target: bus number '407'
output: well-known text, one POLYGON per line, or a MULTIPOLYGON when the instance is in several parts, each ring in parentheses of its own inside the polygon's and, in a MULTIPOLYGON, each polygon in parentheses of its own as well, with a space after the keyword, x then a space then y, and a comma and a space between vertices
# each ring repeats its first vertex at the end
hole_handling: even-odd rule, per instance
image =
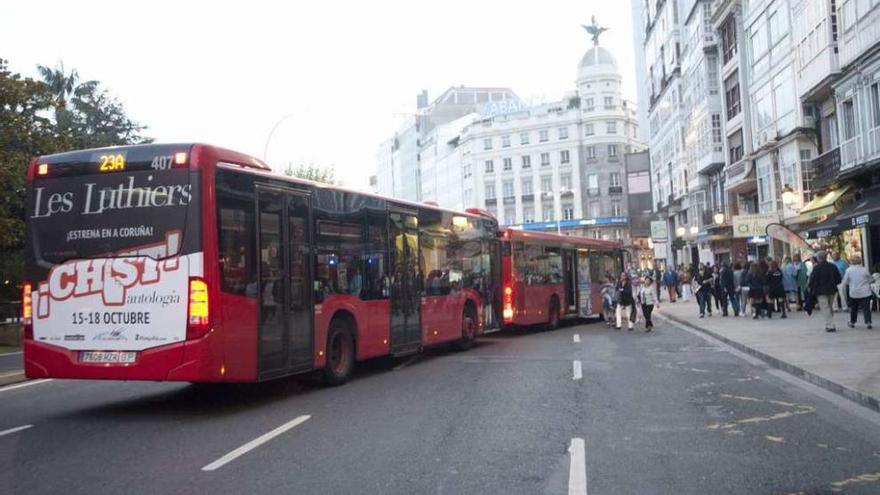
POLYGON ((171 169, 174 162, 174 158, 173 155, 163 155, 159 156, 154 156, 151 163, 151 168, 155 170, 164 170, 171 169))

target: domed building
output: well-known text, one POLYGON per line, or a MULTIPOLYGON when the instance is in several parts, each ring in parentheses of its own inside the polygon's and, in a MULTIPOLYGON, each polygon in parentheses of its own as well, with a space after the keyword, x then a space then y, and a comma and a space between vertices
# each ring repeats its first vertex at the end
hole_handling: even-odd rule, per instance
POLYGON ((561 100, 484 116, 461 131, 459 146, 465 147, 462 156, 464 184, 464 206, 482 208, 494 213, 501 224, 531 230, 557 231, 572 235, 629 241, 629 218, 624 154, 643 150, 645 146, 638 140, 638 127, 634 104, 624 99, 621 90, 622 79, 615 56, 599 44, 598 35, 604 30, 594 24, 585 28, 593 37, 593 43, 576 66, 576 90, 561 100))

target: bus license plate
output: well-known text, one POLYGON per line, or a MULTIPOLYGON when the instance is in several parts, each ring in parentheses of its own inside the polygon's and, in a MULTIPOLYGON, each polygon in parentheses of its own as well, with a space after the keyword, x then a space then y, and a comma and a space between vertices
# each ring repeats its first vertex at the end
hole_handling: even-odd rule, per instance
POLYGON ((135 362, 136 352, 132 351, 80 351, 80 361, 84 363, 106 363, 127 364, 135 362))

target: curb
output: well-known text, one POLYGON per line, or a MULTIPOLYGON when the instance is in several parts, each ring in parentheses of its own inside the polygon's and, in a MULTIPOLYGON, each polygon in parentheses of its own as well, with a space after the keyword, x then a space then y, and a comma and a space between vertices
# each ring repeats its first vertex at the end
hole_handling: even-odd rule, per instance
POLYGON ((816 374, 733 340, 707 329, 667 314, 659 313, 659 317, 675 323, 708 335, 726 344, 761 360, 772 367, 788 373, 866 407, 880 413, 880 399, 837 383, 816 374))
POLYGON ((13 371, 6 373, 0 374, 0 387, 26 381, 28 380, 25 375, 23 371, 13 371))

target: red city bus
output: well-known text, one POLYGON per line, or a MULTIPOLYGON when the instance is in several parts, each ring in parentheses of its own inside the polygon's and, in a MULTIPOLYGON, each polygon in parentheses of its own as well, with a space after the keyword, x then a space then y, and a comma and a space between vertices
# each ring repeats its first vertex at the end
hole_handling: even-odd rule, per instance
POLYGON ((500 301, 494 281, 501 278, 497 222, 491 217, 399 201, 273 174, 266 164, 249 156, 204 144, 132 145, 36 157, 28 167, 27 230, 23 300, 25 373, 29 377, 217 382, 254 382, 319 369, 330 384, 345 382, 357 360, 419 352, 423 348, 449 342, 466 349, 483 330, 499 327, 500 301))
POLYGON ((521 326, 543 324, 555 329, 561 319, 594 317, 602 314, 601 281, 606 273, 618 274, 622 266, 622 252, 619 242, 599 240, 506 228, 502 233, 502 321, 505 326, 517 325, 521 326))

